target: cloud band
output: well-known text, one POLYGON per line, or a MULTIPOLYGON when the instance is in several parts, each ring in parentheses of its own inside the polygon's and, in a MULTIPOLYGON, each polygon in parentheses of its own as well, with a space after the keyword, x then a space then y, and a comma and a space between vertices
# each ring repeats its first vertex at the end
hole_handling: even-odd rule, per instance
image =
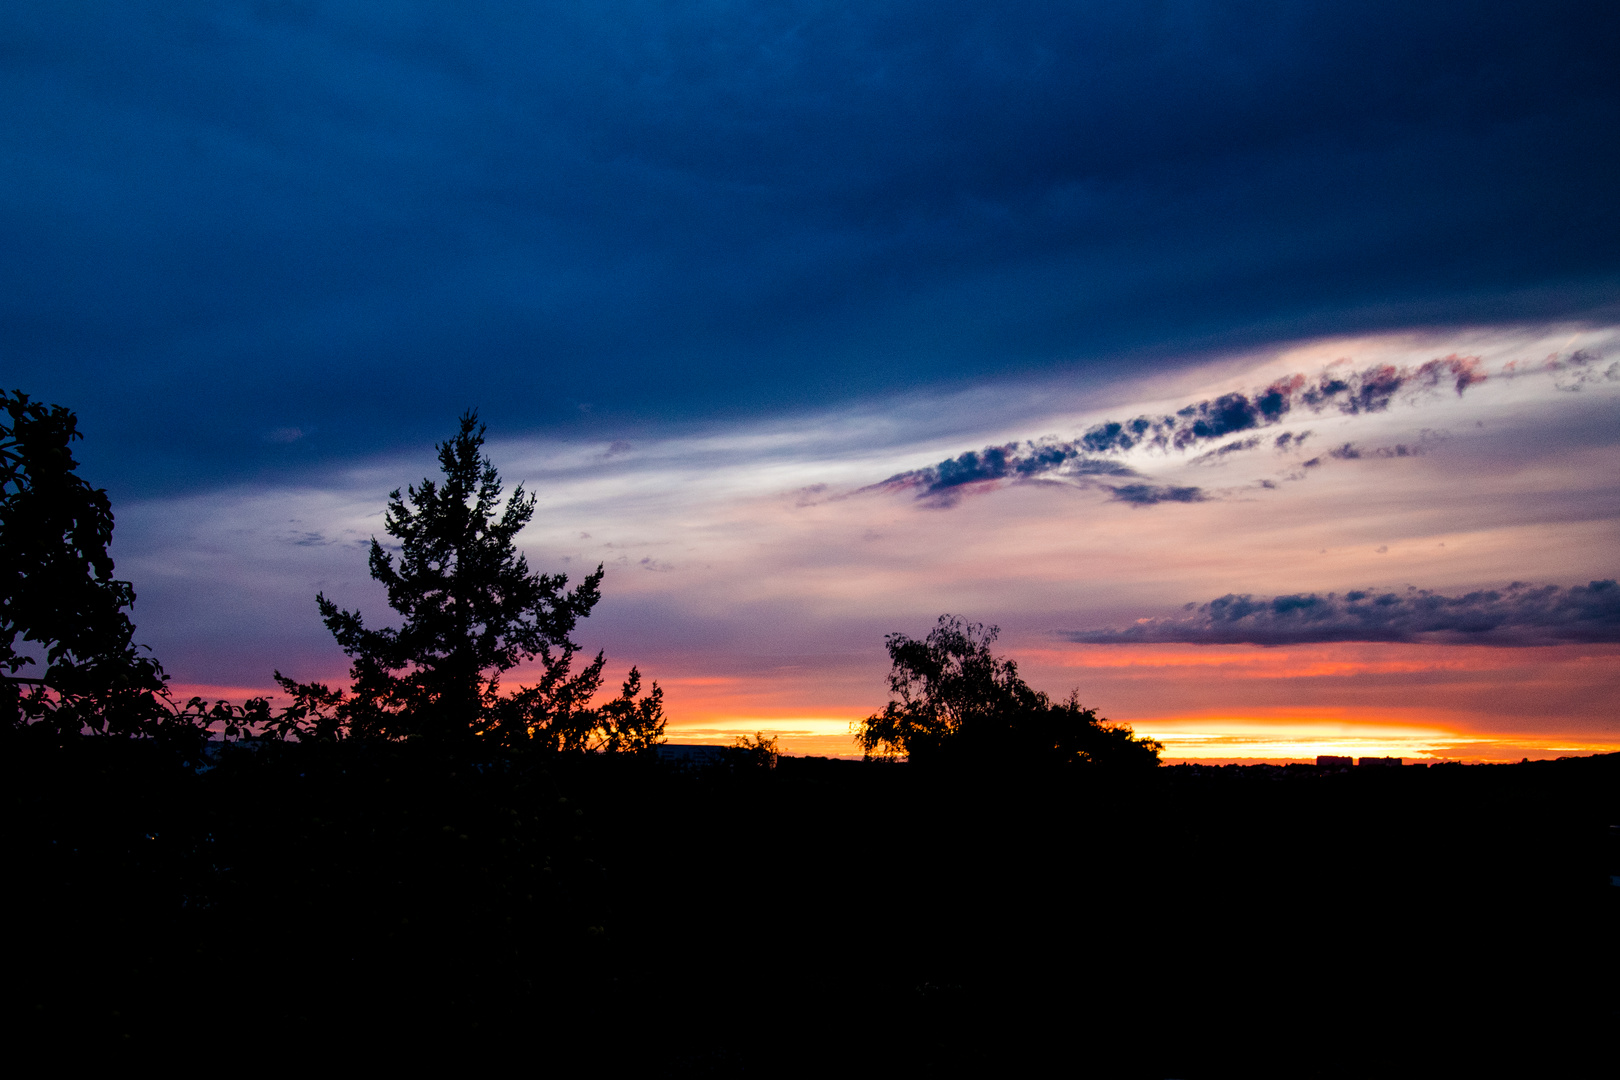
POLYGON ((1268 599, 1233 593, 1190 609, 1184 617, 1142 620, 1126 628, 1065 633, 1070 642, 1096 644, 1190 643, 1275 645, 1338 642, 1392 642, 1520 646, 1620 642, 1620 584, 1611 579, 1565 588, 1514 583, 1505 588, 1451 596, 1414 588, 1401 592, 1352 591, 1345 593, 1279 595, 1268 599))

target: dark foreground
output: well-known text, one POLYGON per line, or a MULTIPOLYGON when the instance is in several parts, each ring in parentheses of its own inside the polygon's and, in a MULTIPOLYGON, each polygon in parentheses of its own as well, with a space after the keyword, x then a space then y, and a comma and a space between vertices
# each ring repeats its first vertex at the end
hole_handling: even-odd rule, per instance
POLYGON ((35 1043, 62 1062, 106 1053, 227 1067, 263 1059, 520 1061, 526 1074, 773 1075, 800 1073, 1370 1076, 1485 1068, 1554 1071, 1600 1043, 1615 1014, 1616 824, 1620 824, 1620 756, 1515 765, 1349 771, 1172 767, 1134 776, 924 775, 901 766, 783 758, 776 769, 679 772, 650 761, 556 758, 493 765, 402 746, 278 746, 232 753, 201 775, 147 747, 96 741, 67 751, 8 749, 4 760, 10 917, 6 1013, 14 1047, 35 1043))

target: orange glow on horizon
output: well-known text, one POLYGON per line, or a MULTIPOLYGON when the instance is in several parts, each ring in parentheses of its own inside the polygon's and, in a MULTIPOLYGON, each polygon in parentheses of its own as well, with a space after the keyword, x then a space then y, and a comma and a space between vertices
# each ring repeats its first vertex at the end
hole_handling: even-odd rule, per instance
MULTIPOLYGON (((1484 762, 1580 756, 1620 751, 1620 743, 1548 737, 1534 734, 1484 734, 1345 718, 1329 721, 1210 718, 1199 719, 1171 718, 1130 723, 1137 736, 1156 738, 1165 744, 1165 763, 1284 763, 1313 761, 1319 755, 1362 757, 1397 757, 1410 762, 1484 762)), ((736 737, 758 733, 777 739, 784 754, 859 757, 852 735, 854 725, 861 718, 715 715, 670 725, 666 733, 671 743, 728 744, 736 737)))
MULTIPOLYGON (((1082 671, 1081 699, 1109 718, 1164 743, 1166 762, 1312 761, 1317 755, 1399 757, 1409 761, 1504 761, 1620 751, 1620 733, 1611 714, 1566 712, 1570 700, 1611 700, 1619 647, 1602 645, 1531 648, 1354 643, 1282 646, 1116 645, 1054 645, 1049 640, 1008 650, 1029 682, 1061 698, 1067 673, 1082 671)), ((676 654, 650 658, 640 664, 645 677, 665 687, 669 742, 723 745, 755 732, 776 738, 784 754, 858 757, 853 727, 883 706, 885 657, 843 654, 793 658, 799 663, 732 657, 715 666, 709 657, 676 654)), ((278 689, 175 684, 174 696, 239 701, 251 696, 281 698, 278 689)), ((607 673, 603 696, 615 693, 623 671, 607 673)))

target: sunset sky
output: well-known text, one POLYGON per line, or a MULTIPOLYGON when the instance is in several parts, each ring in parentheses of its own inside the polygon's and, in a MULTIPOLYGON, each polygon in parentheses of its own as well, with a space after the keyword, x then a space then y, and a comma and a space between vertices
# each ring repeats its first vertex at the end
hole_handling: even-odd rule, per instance
POLYGON ((853 754, 848 726, 884 703, 885 633, 924 634, 942 612, 994 625, 1029 683, 1164 740, 1170 760, 1288 760, 1330 753, 1492 761, 1620 749, 1620 66, 1620 18, 1602 4, 969 4, 105 3, 81 9, 25 0, 0 8, 0 382, 79 412, 83 474, 113 496, 118 573, 135 583, 139 631, 182 690, 237 697, 268 690, 271 671, 341 682, 348 664, 316 617, 316 590, 379 621, 387 609, 364 564, 389 491, 428 475, 461 410, 478 407, 501 475, 540 498, 522 545, 534 568, 580 574, 605 564, 604 599, 579 639, 665 686, 672 739, 711 743, 763 729, 794 753, 853 754))

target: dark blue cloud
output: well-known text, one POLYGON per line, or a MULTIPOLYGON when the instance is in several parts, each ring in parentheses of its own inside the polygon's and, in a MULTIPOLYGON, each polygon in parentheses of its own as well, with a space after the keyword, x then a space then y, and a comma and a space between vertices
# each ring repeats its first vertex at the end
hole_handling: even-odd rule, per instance
POLYGON ((1208 496, 1202 489, 1194 486, 1180 486, 1137 483, 1110 487, 1113 501, 1124 502, 1136 507, 1151 506, 1166 502, 1191 503, 1207 501, 1208 496))
POLYGON ((1069 641, 1099 644, 1151 643, 1248 644, 1270 645, 1337 642, 1415 642, 1525 646, 1620 642, 1620 586, 1612 579, 1566 588, 1515 583, 1500 590, 1482 590, 1455 597, 1409 587, 1405 592, 1352 591, 1344 594, 1300 594, 1261 598, 1233 593, 1197 607, 1184 617, 1142 620, 1124 629, 1067 633, 1069 641))
MULTIPOLYGON (((1097 454, 1118 453, 1141 447, 1164 451, 1190 449, 1238 432, 1278 423, 1289 415, 1296 403, 1316 414, 1332 408, 1345 415, 1386 411, 1398 392, 1420 395, 1446 385, 1461 396, 1468 387, 1487 380, 1479 358, 1452 355, 1427 361, 1413 368, 1378 363, 1360 371, 1349 371, 1336 364, 1311 379, 1301 373, 1286 377, 1251 395, 1237 391, 1183 407, 1173 415, 1137 417, 1127 422, 1107 421, 1089 428, 1078 442, 1085 450, 1097 454)), ((1206 459, 1254 448, 1261 440, 1253 436, 1227 444, 1201 456, 1206 459)), ((1302 443, 1310 432, 1279 435, 1273 445, 1279 450, 1302 443)), ((1590 374, 1591 360, 1583 360, 1579 371, 1590 374)), ((1347 444, 1338 457, 1356 457, 1347 444)))
POLYGON ((954 506, 964 489, 989 482, 1051 480, 1089 484, 1091 477, 1135 477, 1141 474, 1121 463, 1083 454, 1079 444, 1052 439, 987 447, 978 451, 968 451, 932 466, 896 474, 877 484, 862 488, 859 492, 911 490, 920 499, 941 507, 954 506))
MULTIPOLYGON (((706 5, 265 1, 69 4, 14 0, 0 9, 0 358, 6 383, 79 408, 91 437, 84 458, 117 488, 150 490, 251 475, 441 437, 460 408, 479 403, 496 431, 581 429, 613 439, 639 424, 811 408, 936 381, 959 382, 1309 334, 1452 321, 1581 316, 1610 301, 1620 268, 1620 215, 1611 194, 1620 125, 1620 20, 1602 3, 1133 5, 721 3, 706 5)), ((1254 415, 1218 408, 1202 421, 1217 438, 1269 420, 1261 399, 1254 415)))
MULTIPOLYGON (((1444 388, 1462 396, 1468 387, 1487 380, 1478 357, 1452 355, 1411 367, 1376 364, 1355 372, 1335 363, 1312 379, 1301 373, 1282 378, 1252 395, 1237 391, 1182 407, 1173 414, 1099 423, 1071 442, 1052 437, 970 450, 931 466, 899 473, 860 492, 910 490, 919 498, 944 509, 956 505, 965 489, 1007 481, 1061 481, 1082 486, 1101 486, 1113 493, 1113 499, 1139 506, 1210 500, 1203 489, 1135 483, 1123 486, 1095 485, 1094 477, 1141 477, 1139 472, 1106 456, 1141 448, 1166 454, 1195 448, 1237 432, 1275 424, 1289 415, 1296 402, 1316 415, 1332 408, 1345 415, 1385 411, 1399 392, 1414 398, 1444 388)), ((1190 460, 1205 463, 1258 448, 1263 439, 1258 435, 1227 442, 1190 460)), ((1598 359, 1578 353, 1574 361, 1550 360, 1556 372, 1592 373, 1598 359)), ((1420 456, 1423 448, 1398 445, 1366 451, 1376 458, 1420 456)), ((1312 432, 1282 433, 1271 443, 1277 451, 1299 448, 1312 432)), ((1360 460, 1364 452, 1349 441, 1327 453, 1338 460, 1360 460)), ((1302 463, 1306 469, 1321 465, 1320 457, 1302 463)))

